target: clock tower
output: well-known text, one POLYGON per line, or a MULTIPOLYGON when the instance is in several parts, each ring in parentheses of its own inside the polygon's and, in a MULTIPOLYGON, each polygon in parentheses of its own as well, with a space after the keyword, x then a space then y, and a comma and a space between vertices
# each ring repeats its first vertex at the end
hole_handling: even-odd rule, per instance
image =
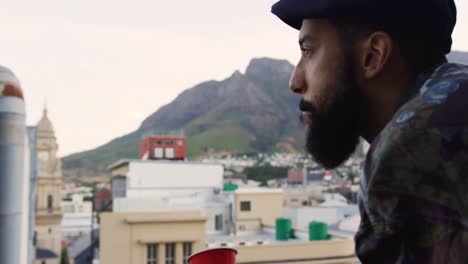
POLYGON ((35 232, 36 242, 36 264, 59 264, 60 260, 62 235, 61 230, 62 211, 61 210, 61 196, 62 174, 61 162, 57 155, 58 146, 53 127, 47 115, 47 109, 44 109, 43 116, 37 126, 37 147, 39 163, 39 169, 36 188, 37 197, 35 206, 36 214, 35 232))

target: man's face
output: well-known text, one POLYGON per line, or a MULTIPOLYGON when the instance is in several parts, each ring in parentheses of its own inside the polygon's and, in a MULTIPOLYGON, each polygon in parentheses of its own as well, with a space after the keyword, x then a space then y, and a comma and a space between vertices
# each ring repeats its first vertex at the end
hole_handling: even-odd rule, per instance
POLYGON ((352 49, 344 43, 337 29, 332 24, 325 20, 304 20, 300 33, 299 42, 302 53, 301 58, 296 67, 290 81, 290 86, 293 91, 302 95, 300 108, 302 112, 302 119, 308 126, 306 145, 307 150, 317 162, 327 168, 332 168, 336 167, 349 158, 359 141, 359 133, 361 97, 354 70, 354 55, 352 49))

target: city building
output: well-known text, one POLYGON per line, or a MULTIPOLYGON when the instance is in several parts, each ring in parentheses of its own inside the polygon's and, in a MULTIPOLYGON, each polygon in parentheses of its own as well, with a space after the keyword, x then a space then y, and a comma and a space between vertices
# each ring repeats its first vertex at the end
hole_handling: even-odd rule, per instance
POLYGON ((57 155, 58 146, 53 127, 47 115, 47 109, 45 109, 42 117, 37 126, 37 147, 39 163, 39 169, 36 188, 35 211, 35 225, 36 255, 35 264, 58 264, 60 260, 62 235, 61 228, 62 213, 61 206, 61 191, 62 177, 61 162, 57 155))
POLYGON ((92 216, 92 201, 85 201, 83 195, 77 194, 73 194, 71 201, 62 201, 62 208, 63 216, 61 224, 62 230, 62 234, 63 238, 69 241, 75 240, 81 236, 87 234, 91 232, 92 216))
POLYGON ((135 211, 159 210, 163 208, 183 207, 187 208, 206 203, 215 201, 223 186, 223 166, 216 164, 210 164, 191 162, 176 161, 134 160, 122 160, 113 164, 109 167, 112 177, 111 181, 112 201, 112 205, 113 211, 124 211, 128 210, 135 211))
POLYGON ((149 137, 142 140, 140 146, 140 158, 144 160, 152 159, 154 160, 158 159, 177 160, 184 160, 186 156, 186 140, 184 137, 166 136, 155 136, 153 137, 149 137))
POLYGON ((108 211, 112 211, 112 194, 110 189, 104 187, 98 191, 94 198, 94 203, 95 211, 97 212, 108 211))
MULTIPOLYGON (((359 211, 357 205, 349 205, 351 206, 339 207, 324 207, 320 206, 312 207, 285 208, 283 212, 283 216, 287 217, 292 220, 293 226, 294 226, 300 229, 306 229, 311 221, 317 221, 326 223, 331 226, 338 225, 342 221, 351 217, 356 217, 354 216, 359 215, 359 211)), ((347 228, 347 231, 353 231, 357 231, 357 226, 354 230, 347 228)))
POLYGON ((193 252, 197 252, 205 248, 205 230, 206 218, 198 211, 173 211, 169 212, 138 213, 134 212, 114 213, 102 213, 100 216, 101 221, 100 238, 100 263, 118 264, 121 263, 167 263, 182 264, 184 259, 187 259, 193 252))
POLYGON ((259 230, 261 230, 263 226, 274 226, 276 219, 282 215, 283 201, 283 191, 280 189, 258 188, 242 188, 236 190, 233 192, 226 192, 227 195, 232 197, 230 206, 232 209, 232 214, 233 216, 231 221, 235 228, 235 234, 241 234, 245 232, 249 232, 259 230))
POLYGON ((334 235, 332 231, 329 239, 321 241, 310 241, 307 230, 295 229, 290 239, 280 241, 276 237, 276 220, 282 216, 284 199, 282 189, 257 188, 235 188, 223 190, 223 166, 214 164, 160 161, 124 160, 115 163, 109 167, 113 176, 111 181, 113 202, 112 212, 100 213, 100 240, 99 263, 155 263, 182 264, 193 253, 210 248, 223 247, 233 247, 238 250, 237 263, 243 264, 252 263, 333 263, 341 264, 355 263, 353 236, 334 235))
POLYGON ((92 263, 93 259, 93 254, 94 256, 98 245, 99 231, 98 229, 94 229, 92 233, 87 233, 81 236, 77 239, 73 241, 68 245, 67 250, 68 260, 68 264, 88 264, 92 263))
POLYGON ((28 213, 27 222, 28 246, 27 263, 32 263, 35 258, 36 254, 35 235, 35 213, 36 185, 38 173, 37 141, 37 127, 27 127, 28 137, 28 142, 29 166, 29 170, 26 170, 26 172, 29 176, 29 187, 28 185, 29 192, 25 192, 28 196, 28 213))
POLYGON ((288 178, 287 180, 288 184, 302 184, 303 182, 303 169, 296 168, 292 168, 288 170, 288 178))
POLYGON ((294 229, 294 236, 287 240, 277 240, 275 222, 281 215, 283 199, 281 190, 256 188, 256 189, 240 189, 225 193, 225 197, 233 202, 227 207, 231 210, 228 218, 215 217, 215 225, 219 225, 222 232, 214 233, 210 232, 209 221, 209 216, 201 210, 194 210, 174 209, 170 211, 134 212, 121 212, 103 213, 99 216, 101 220, 100 241, 100 263, 165 263, 182 264, 192 254, 209 248, 226 247, 233 247, 238 251, 237 264, 260 263, 300 263, 304 264, 323 263, 350 264, 358 261, 354 255, 354 242, 352 236, 336 235, 331 230, 329 239, 320 241, 311 241, 307 230, 294 229), (234 228, 223 228, 222 225, 228 225, 234 228))
POLYGON ((296 207, 313 206, 318 205, 322 197, 322 187, 319 185, 306 185, 308 186, 300 185, 289 185, 283 188, 284 192, 284 207, 296 207))

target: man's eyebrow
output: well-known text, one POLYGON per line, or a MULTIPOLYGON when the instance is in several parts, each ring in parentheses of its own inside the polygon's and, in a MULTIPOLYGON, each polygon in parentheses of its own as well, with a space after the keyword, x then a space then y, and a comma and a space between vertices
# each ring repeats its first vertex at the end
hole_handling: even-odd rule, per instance
POLYGON ((310 35, 306 35, 302 36, 299 40, 299 45, 302 47, 305 42, 310 41, 314 42, 317 41, 317 38, 314 37, 310 35))

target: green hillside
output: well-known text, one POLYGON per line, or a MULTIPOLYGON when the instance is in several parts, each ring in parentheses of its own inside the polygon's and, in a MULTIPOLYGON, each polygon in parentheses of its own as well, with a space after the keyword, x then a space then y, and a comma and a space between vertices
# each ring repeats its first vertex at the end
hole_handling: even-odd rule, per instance
POLYGON ((209 81, 198 85, 181 93, 175 100, 161 108, 143 121, 141 126, 134 132, 116 139, 95 149, 71 155, 63 158, 63 166, 66 176, 78 177, 106 173, 106 167, 119 159, 126 158, 138 158, 139 141, 146 135, 157 135, 184 132, 188 143, 188 158, 193 159, 210 154, 221 153, 240 153, 286 151, 302 150, 303 142, 303 128, 298 119, 298 106, 299 98, 291 93, 288 88, 289 79, 293 69, 292 65, 288 61, 264 58, 251 60, 245 74, 236 71, 231 76, 222 81, 209 81))

